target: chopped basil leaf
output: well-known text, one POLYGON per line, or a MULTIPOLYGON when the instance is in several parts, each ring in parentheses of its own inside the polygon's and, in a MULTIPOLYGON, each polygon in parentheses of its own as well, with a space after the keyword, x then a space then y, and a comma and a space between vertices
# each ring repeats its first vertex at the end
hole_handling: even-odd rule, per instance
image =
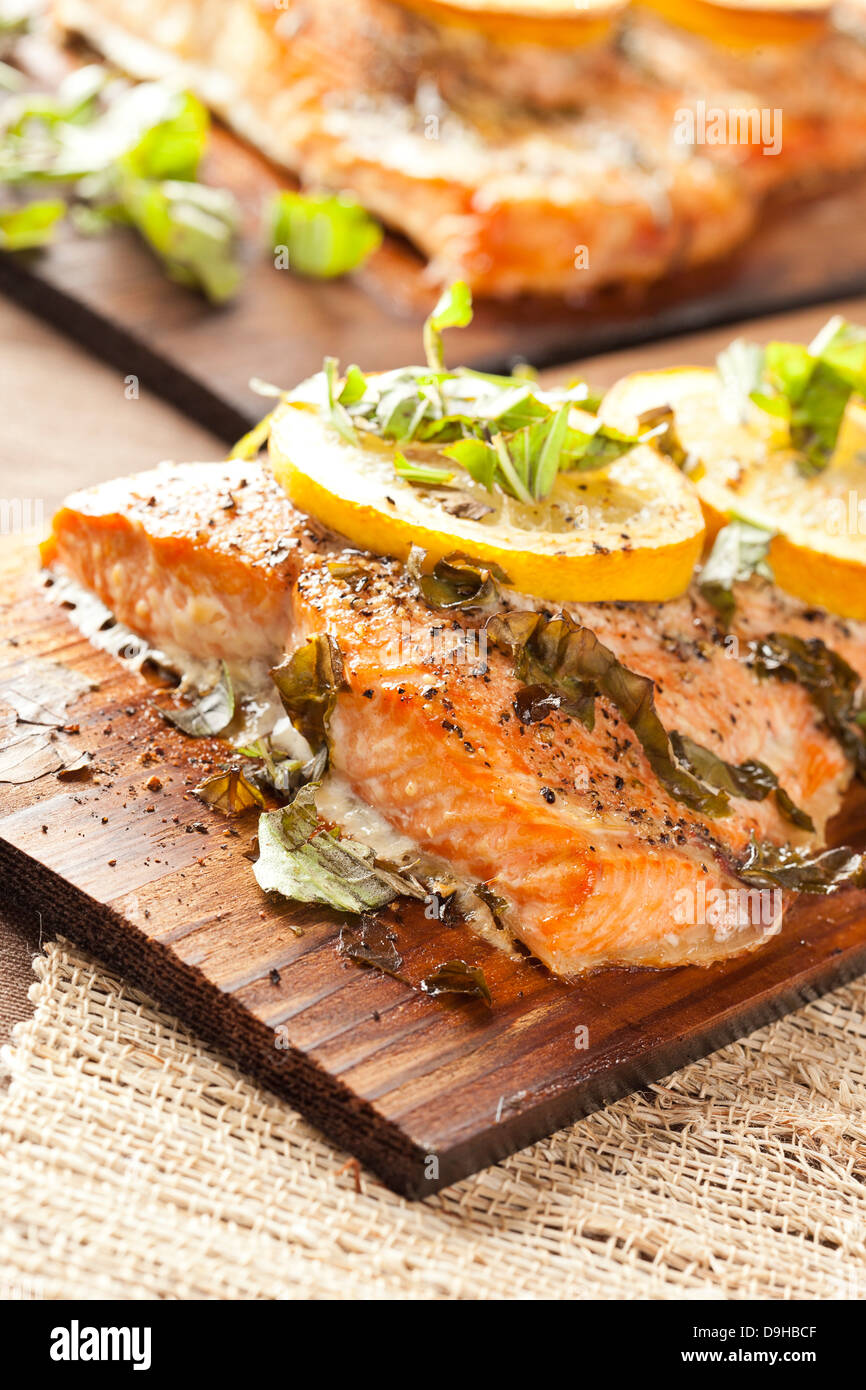
POLYGON ((57 225, 65 217, 66 205, 62 200, 38 200, 20 208, 0 212, 0 250, 17 251, 41 247, 52 242, 57 225))
POLYGON ((744 581, 756 573, 769 580, 773 578, 767 559, 772 536, 771 532, 734 518, 719 531, 710 554, 700 573, 699 586, 705 598, 728 622, 733 615, 735 606, 733 590, 735 583, 744 581))
POLYGON ((248 778, 240 767, 233 767, 226 770, 216 773, 205 779, 193 789, 194 794, 206 804, 228 815, 236 815, 255 806, 261 808, 266 804, 261 792, 248 778))
POLYGON ((275 891, 292 900, 322 903, 335 909, 359 914, 376 910, 402 894, 424 899, 425 890, 407 877, 377 865, 374 854, 367 846, 342 837, 318 817, 315 801, 315 783, 302 787, 290 806, 260 815, 258 831, 260 856, 255 865, 255 877, 264 891, 275 891))
POLYGON ((716 360, 722 387, 721 398, 723 413, 740 424, 746 420, 749 400, 765 412, 787 423, 792 448, 796 451, 801 472, 808 476, 823 470, 830 462, 851 395, 866 396, 866 330, 837 316, 826 324, 809 346, 779 341, 770 342, 765 349, 738 340, 716 360))
POLYGON ((441 337, 442 331, 449 327, 465 327, 471 322, 473 315, 471 291, 465 282, 457 281, 444 290, 434 309, 425 322, 423 330, 423 337, 426 360, 432 371, 441 371, 445 365, 441 337))
MULTIPOLYGON (((111 77, 106 69, 93 65, 71 73, 56 93, 19 93, 5 105, 0 162, 0 182, 20 184, 63 182, 73 185, 71 213, 75 225, 91 235, 123 222, 132 224, 163 262, 170 277, 205 293, 213 302, 222 302, 236 291, 241 275, 236 253, 239 213, 229 192, 204 187, 194 181, 208 138, 210 116, 196 97, 159 82, 130 85, 111 77)), ((49 205, 34 204, 35 227, 49 205)))
POLYGON ((462 960, 453 959, 438 967, 421 981, 421 989, 429 995, 456 994, 483 999, 489 1007, 492 1003, 490 992, 483 972, 480 967, 472 967, 462 960))
POLYGON ((347 688, 340 648, 334 639, 325 633, 312 637, 270 672, 279 693, 285 710, 295 727, 307 740, 315 752, 327 744, 328 723, 336 702, 338 691, 347 688))
POLYGON ((363 264, 382 243, 383 232, 381 227, 354 198, 347 194, 306 194, 283 189, 274 195, 267 206, 265 215, 270 245, 274 248, 287 247, 289 268, 303 275, 319 278, 333 278, 347 274, 363 264))
POLYGON ((174 710, 161 709, 162 716, 190 737, 212 737, 221 733, 233 720, 235 709, 235 699, 233 687, 227 668, 223 662, 221 678, 217 684, 188 707, 174 710))
POLYGON ((446 486, 451 483, 454 477, 454 473, 438 467, 422 465, 412 463, 398 450, 395 454, 395 470, 398 476, 405 480, 418 485, 435 486, 446 486))
POLYGON ((155 181, 128 178, 122 185, 122 199, 131 221, 151 248, 162 261, 169 278, 190 288, 201 290, 215 304, 233 297, 239 285, 241 273, 236 257, 239 217, 238 207, 232 195, 223 190, 178 180, 155 181))

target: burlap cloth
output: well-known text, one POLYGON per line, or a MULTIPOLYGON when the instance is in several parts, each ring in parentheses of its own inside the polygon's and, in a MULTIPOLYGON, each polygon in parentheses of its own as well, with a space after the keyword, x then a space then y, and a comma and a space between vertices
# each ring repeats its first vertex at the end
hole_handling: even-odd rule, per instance
POLYGON ((11 1084, 0 1100, 0 1180, 3 1274, 12 1291, 48 1297, 628 1298, 733 1297, 857 1298, 866 1295, 866 980, 847 987, 655 1086, 420 1204, 405 1203, 365 1173, 359 1195, 345 1155, 335 1150, 289 1108, 257 1088, 143 997, 66 944, 51 944, 36 962, 35 1017, 17 1027, 14 1044, 2 1054, 11 1084))

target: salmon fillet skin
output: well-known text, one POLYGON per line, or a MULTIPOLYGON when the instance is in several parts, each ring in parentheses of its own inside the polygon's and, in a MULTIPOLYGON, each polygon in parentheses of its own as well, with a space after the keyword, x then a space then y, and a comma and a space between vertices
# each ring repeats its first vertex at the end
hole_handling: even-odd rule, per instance
POLYGON ((419 597, 415 582, 398 562, 365 557, 360 585, 350 563, 334 564, 346 544, 295 510, 260 463, 172 465, 75 494, 57 515, 42 561, 97 595, 116 617, 154 645, 185 650, 191 657, 274 664, 309 637, 327 632, 341 647, 347 680, 331 717, 331 764, 355 793, 425 852, 501 899, 504 924, 549 967, 564 976, 612 963, 651 966, 703 963, 755 946, 779 929, 785 901, 743 909, 744 886, 736 872, 751 839, 819 848, 851 777, 850 767, 802 687, 759 679, 741 655, 751 639, 774 631, 821 638, 866 678, 866 627, 806 609, 757 578, 739 587, 736 622, 727 634, 696 589, 671 603, 567 605, 565 613, 594 632, 628 668, 652 679, 661 721, 734 764, 757 758, 770 766, 791 798, 814 822, 814 832, 793 827, 771 797, 759 802, 732 798, 730 815, 713 819, 674 800, 656 776, 639 741, 613 705, 599 696, 593 730, 556 707, 527 720, 510 656, 485 643, 484 618, 433 612, 419 597))

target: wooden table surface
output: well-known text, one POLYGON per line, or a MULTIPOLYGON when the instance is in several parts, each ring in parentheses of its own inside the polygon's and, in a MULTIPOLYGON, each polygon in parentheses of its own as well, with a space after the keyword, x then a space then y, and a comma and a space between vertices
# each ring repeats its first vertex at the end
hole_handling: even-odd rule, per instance
MULTIPOLYGON (((120 474, 141 470, 164 458, 199 459, 220 457, 225 450, 215 438, 127 379, 121 371, 112 371, 46 325, 0 298, 0 501, 18 499, 28 504, 22 515, 47 525, 53 510, 69 490, 120 474)), ((629 370, 683 363, 707 364, 740 331, 762 339, 775 336, 807 341, 833 311, 866 322, 866 298, 780 315, 754 324, 665 340, 660 344, 612 354, 551 373, 552 378, 577 372, 604 387, 629 370)), ((6 1041, 12 1024, 30 1013, 27 992, 33 980, 30 961, 40 939, 51 936, 51 917, 23 925, 9 921, 0 899, 0 1043, 6 1041)))

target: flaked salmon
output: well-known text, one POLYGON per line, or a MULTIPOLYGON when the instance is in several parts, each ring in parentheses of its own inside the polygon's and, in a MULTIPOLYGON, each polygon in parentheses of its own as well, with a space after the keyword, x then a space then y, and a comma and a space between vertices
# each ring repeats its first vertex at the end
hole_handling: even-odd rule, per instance
POLYGON ((782 899, 745 888, 736 871, 750 842, 819 846, 851 776, 849 764, 802 687, 760 679, 745 657, 750 640, 775 630, 822 638, 866 677, 866 629, 809 611, 758 579, 745 586, 731 632, 720 631, 716 614, 696 591, 670 603, 570 605, 568 615, 592 631, 627 667, 653 680, 657 711, 665 724, 731 762, 764 761, 814 829, 793 827, 774 799, 733 798, 724 817, 687 808, 662 785, 633 729, 610 701, 599 697, 594 729, 557 707, 527 708, 509 655, 487 643, 483 618, 431 612, 411 575, 397 562, 343 553, 343 544, 293 509, 275 482, 255 463, 170 466, 75 495, 58 514, 42 559, 95 592, 117 617, 155 645, 180 647, 193 656, 272 663, 310 636, 327 632, 341 647, 347 680, 331 717, 331 761, 357 794, 424 850, 494 895, 506 925, 551 968, 566 975, 609 963, 660 965, 707 961, 757 945, 780 927, 782 899))

